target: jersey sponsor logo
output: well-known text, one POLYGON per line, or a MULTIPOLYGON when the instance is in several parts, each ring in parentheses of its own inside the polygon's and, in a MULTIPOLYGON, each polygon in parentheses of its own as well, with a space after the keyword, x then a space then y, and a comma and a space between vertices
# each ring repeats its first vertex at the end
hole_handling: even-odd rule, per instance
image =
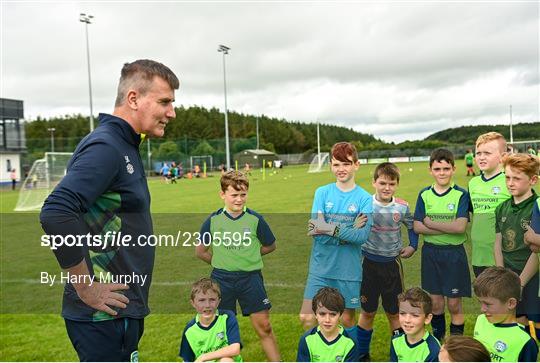
POLYGON ((262 300, 262 303, 265 305, 269 305, 270 303, 270 302, 269 298, 266 298, 262 300))
POLYGON ((494 186, 492 189, 492 193, 495 195, 497 195, 501 192, 501 188, 498 186, 494 186))
POLYGON ((127 171, 129 174, 133 174, 134 172, 134 168, 132 164, 130 163, 129 162, 126 166, 127 171))
POLYGON ((503 238, 503 250, 514 250, 516 246, 516 242, 515 241, 516 237, 516 233, 515 231, 511 229, 507 229, 503 235, 507 238, 503 238))
POLYGON ((330 201, 327 201, 325 204, 325 209, 328 211, 332 209, 334 205, 334 203, 330 201))
POLYGON ((455 209, 455 204, 453 203, 449 203, 447 206, 448 210, 450 211, 454 211, 455 209))
POLYGON ((358 209, 356 205, 353 203, 354 204, 350 204, 347 210, 349 211, 347 212, 353 213, 357 212, 358 209))
POLYGON ((394 213, 393 214, 393 220, 396 224, 397 223, 399 222, 401 218, 401 214, 397 212, 396 212, 394 213))
POLYGON ((125 160, 126 163, 130 163, 129 157, 130 156, 126 155, 124 156, 125 160))
POLYGON ((507 350, 508 347, 506 343, 500 340, 499 340, 495 342, 494 347, 497 352, 501 353, 507 350))
POLYGON ((216 338, 220 340, 223 340, 225 336, 224 332, 219 332, 216 334, 216 338))

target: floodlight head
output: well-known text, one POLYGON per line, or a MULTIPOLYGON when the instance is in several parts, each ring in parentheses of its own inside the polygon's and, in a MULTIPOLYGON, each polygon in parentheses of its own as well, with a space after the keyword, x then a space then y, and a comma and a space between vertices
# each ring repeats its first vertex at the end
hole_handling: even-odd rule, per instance
POLYGON ((228 54, 228 52, 230 49, 230 48, 224 45, 219 45, 218 52, 223 52, 224 54, 228 54))
POLYGON ((93 15, 86 14, 84 13, 80 13, 80 16, 79 21, 82 22, 89 24, 91 24, 91 19, 93 19, 93 15))

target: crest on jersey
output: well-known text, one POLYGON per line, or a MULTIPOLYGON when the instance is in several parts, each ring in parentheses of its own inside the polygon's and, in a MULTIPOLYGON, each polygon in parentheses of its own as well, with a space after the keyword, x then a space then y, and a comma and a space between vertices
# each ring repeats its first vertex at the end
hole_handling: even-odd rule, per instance
POLYGON ((526 219, 522 219, 521 222, 521 226, 524 231, 526 231, 528 226, 530 225, 530 220, 526 219))
POLYGON ((397 212, 396 212, 394 213, 393 214, 393 220, 396 224, 397 223, 399 222, 401 218, 401 214, 397 212))
POLYGON ((347 210, 349 211, 347 212, 353 213, 357 212, 357 206, 353 203, 354 204, 350 204, 347 210))
POLYGON ((216 336, 219 340, 223 340, 225 335, 224 336, 224 332, 220 332, 216 334, 216 336))
POLYGON ((134 172, 134 168, 132 164, 130 163, 129 163, 126 165, 126 169, 129 174, 133 174, 134 172))
POLYGON ((325 203, 325 208, 327 211, 332 209, 332 208, 334 205, 334 203, 330 201, 329 201, 325 203))
POLYGON ((492 189, 492 193, 495 195, 497 195, 501 192, 501 188, 498 186, 494 186, 492 189))
POLYGON ((498 340, 494 345, 495 350, 500 353, 501 353, 507 350, 507 348, 508 348, 506 343, 500 340, 498 340))
POLYGON ((335 358, 335 362, 339 362, 343 361, 344 357, 339 355, 338 354, 335 358))
POLYGON ((447 206, 448 210, 450 211, 454 211, 455 209, 455 204, 453 203, 449 203, 447 206))

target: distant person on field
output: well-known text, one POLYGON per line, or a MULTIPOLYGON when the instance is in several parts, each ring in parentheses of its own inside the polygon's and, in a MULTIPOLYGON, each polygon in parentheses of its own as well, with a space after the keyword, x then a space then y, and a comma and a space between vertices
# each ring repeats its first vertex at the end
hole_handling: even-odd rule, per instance
POLYGON ((263 263, 262 256, 272 252, 276 249, 275 237, 265 219, 259 214, 245 206, 247 199, 249 187, 249 181, 245 175, 237 171, 229 171, 222 176, 220 181, 221 187, 220 196, 226 206, 211 214, 201 227, 200 234, 203 243, 199 244, 196 248, 197 257, 209 264, 213 267, 211 276, 220 286, 222 293, 222 299, 219 305, 219 309, 231 310, 236 313, 237 300, 244 316, 249 316, 253 327, 259 338, 263 349, 269 361, 280 362, 280 355, 275 336, 270 321, 270 312, 271 304, 264 286, 262 273, 263 263))
POLYGON ((491 362, 490 354, 482 343, 474 338, 467 336, 451 335, 446 337, 441 346, 438 358, 440 362, 491 362))
POLYGON ((166 182, 168 182, 167 177, 169 174, 170 168, 168 164, 167 163, 163 163, 163 165, 160 171, 160 173, 162 176, 162 180, 166 182))
POLYGON ((338 289, 345 299, 345 310, 342 317, 342 324, 346 327, 356 326, 355 309, 360 307, 360 290, 362 277, 361 258, 362 251, 361 246, 366 243, 371 229, 372 221, 372 196, 355 183, 355 175, 359 167, 358 156, 356 149, 353 144, 346 142, 338 142, 331 148, 331 170, 336 178, 336 182, 319 187, 315 192, 311 213, 312 218, 308 222, 308 235, 313 236, 313 241, 308 274, 300 316, 305 331, 317 324, 312 308, 312 300, 316 293, 323 287, 333 287, 338 289), (361 219, 363 227, 359 228, 354 223, 361 219))
POLYGON ((533 145, 529 145, 527 149, 527 153, 531 155, 537 156, 537 152, 536 151, 532 146, 533 145))
POLYGON ((503 267, 490 267, 482 272, 474 282, 474 291, 481 305, 482 314, 477 317, 474 329, 474 337, 482 343, 490 353, 492 362, 536 362, 538 353, 538 347, 535 341, 526 331, 525 327, 517 322, 516 311, 521 292, 520 279, 516 273, 503 267))
MULTIPOLYGON (((536 156, 527 154, 513 154, 506 157, 503 161, 505 169, 506 183, 512 197, 499 205, 496 210, 496 222, 495 229, 496 233, 495 244, 495 257, 496 265, 506 267, 521 275, 529 264, 534 264, 537 257, 525 242, 525 235, 531 222, 532 211, 536 205, 537 193, 531 188, 538 182, 538 174, 540 167, 540 162, 536 156)), ((526 325, 529 321, 533 321, 538 329, 540 325, 540 300, 538 296, 539 284, 539 275, 537 272, 522 289, 521 298, 516 307, 516 315, 520 323, 526 325)))
POLYGON ((495 132, 489 132, 479 136, 476 141, 476 163, 480 170, 481 175, 475 177, 470 180, 468 187, 471 201, 470 208, 472 215, 471 237, 472 253, 472 268, 476 277, 487 267, 495 265, 494 253, 495 229, 495 210, 498 205, 511 197, 506 185, 504 170, 501 163, 507 146, 502 134, 495 132))
POLYGON ((12 185, 12 190, 15 190, 16 188, 17 178, 16 169, 14 168, 12 168, 10 173, 10 177, 12 185))
POLYGON ((244 170, 244 174, 251 176, 251 167, 249 163, 245 163, 244 170))
POLYGON ((422 288, 430 293, 433 304, 433 318, 431 322, 434 336, 441 341, 446 333, 445 308, 446 303, 451 317, 450 334, 463 335, 465 323, 462 304, 462 297, 471 297, 471 283, 467 257, 463 244, 467 239, 466 230, 469 217, 469 193, 453 183, 452 178, 455 172, 454 156, 448 149, 436 149, 431 153, 429 165, 431 174, 434 179, 434 184, 421 190, 418 197, 414 218, 414 229, 417 233, 425 235, 421 258, 421 280, 422 288))
POLYGON ((239 327, 235 314, 232 311, 216 309, 221 301, 221 292, 218 284, 209 278, 202 278, 195 282, 192 286, 190 301, 197 314, 194 319, 188 322, 184 330, 180 346, 179 356, 186 362, 202 362, 215 361, 224 362, 243 361, 240 355, 241 345, 239 327))
POLYGON ((429 294, 420 288, 414 287, 402 293, 398 296, 399 304, 399 319, 403 333, 393 338, 390 347, 390 361, 395 362, 434 362, 438 361, 440 346, 439 341, 426 329, 433 317, 432 310, 432 302, 429 294))
POLYGON ((354 333, 351 334, 347 329, 340 325, 340 318, 345 309, 345 305, 344 298, 337 289, 329 287, 322 287, 313 298, 312 302, 312 306, 318 325, 303 334, 298 345, 297 362, 354 362, 358 361, 358 347, 354 337, 354 333))
MULTIPOLYGON (((180 81, 167 66, 151 60, 137 60, 122 67, 113 114, 99 114, 99 125, 78 144, 67 166, 67 173, 45 201, 39 218, 46 235, 75 236, 103 236, 111 232, 131 237, 131 242, 154 234, 150 206, 150 194, 139 149, 143 133, 149 137, 163 137, 167 123, 176 117, 173 103, 180 81)), ((128 245, 106 244, 91 247, 84 245, 64 244, 53 251, 62 269, 66 270, 78 282, 66 284, 63 295, 62 313, 69 337, 81 361, 138 361, 138 345, 144 331, 144 319, 149 313, 149 293, 154 265, 155 245, 133 243, 128 245), (117 283, 121 277, 133 277, 133 282, 128 285, 117 283), (112 279, 91 281, 91 277, 103 277, 99 272, 112 279)))
POLYGON ((466 176, 474 176, 476 175, 474 169, 474 154, 471 149, 468 149, 466 154, 465 155, 465 162, 467 170, 467 172, 466 176))
POLYGON ((373 331, 374 321, 378 308, 380 298, 390 326, 391 336, 397 335, 403 332, 400 327, 398 295, 403 292, 403 271, 401 258, 408 258, 412 256, 418 247, 418 236, 413 229, 413 218, 407 202, 394 196, 400 182, 400 171, 394 163, 385 162, 378 165, 375 169, 372 184, 376 193, 372 196, 373 214, 373 224, 367 242, 362 246, 363 258, 362 266, 361 303, 362 310, 358 324, 369 336, 369 342, 373 331), (401 229, 402 224, 408 229, 409 246, 403 246, 401 229))

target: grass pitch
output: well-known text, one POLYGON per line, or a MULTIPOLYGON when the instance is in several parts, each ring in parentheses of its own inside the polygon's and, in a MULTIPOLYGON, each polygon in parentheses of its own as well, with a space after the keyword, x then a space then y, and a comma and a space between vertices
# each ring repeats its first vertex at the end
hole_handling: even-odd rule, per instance
MULTIPOLYGON (((1 298, 0 333, 0 361, 75 361, 77 357, 66 334, 63 321, 59 315, 62 292, 62 285, 47 286, 39 282, 41 270, 59 274, 59 269, 53 254, 39 243, 41 232, 37 214, 16 214, 12 212, 17 200, 17 193, 6 191, 0 193, 1 200, 0 271, 1 298)), ((247 205, 265 216, 277 238, 277 251, 264 257, 263 275, 272 304, 271 320, 284 361, 294 361, 299 337, 303 332, 298 319, 311 249, 311 239, 306 236, 306 225, 315 188, 335 180, 330 171, 308 175, 306 166, 293 166, 276 171, 266 170, 265 174, 258 170, 253 171, 250 180, 250 191, 247 205)), ((190 285, 195 279, 209 274, 211 267, 194 257, 194 247, 157 247, 152 289, 149 296, 152 313, 145 321, 145 333, 140 345, 139 356, 142 361, 178 361, 178 349, 183 327, 194 315, 188 301, 190 285)), ((155 234, 175 234, 179 231, 189 233, 196 231, 208 214, 223 206, 219 195, 219 175, 203 179, 179 180, 177 184, 165 184, 158 178, 149 180, 151 195, 155 234)), ((413 211, 419 189, 433 183, 426 163, 398 164, 402 172, 401 184, 396 195, 409 202, 413 211)), ((376 316, 374 337, 371 348, 371 359, 382 361, 389 360, 389 329, 383 312, 376 316)), ((248 319, 240 316, 239 320, 243 345, 242 355, 245 361, 264 361, 265 357, 248 319)), ((406 287, 417 286, 420 281, 420 252, 403 262, 406 287)), ((466 315, 466 333, 470 336, 479 307, 474 299, 464 299, 466 315)), ((357 175, 356 182, 371 193, 371 177, 374 165, 362 165, 357 175)), ((455 183, 466 188, 469 178, 465 177, 465 169, 460 163, 455 176, 455 183)))

